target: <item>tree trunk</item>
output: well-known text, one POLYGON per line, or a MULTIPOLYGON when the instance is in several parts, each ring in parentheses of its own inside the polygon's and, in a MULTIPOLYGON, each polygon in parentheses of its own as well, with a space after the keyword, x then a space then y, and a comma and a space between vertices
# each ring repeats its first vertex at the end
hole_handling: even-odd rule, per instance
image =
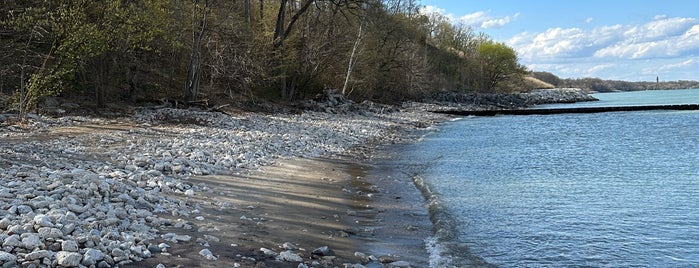
POLYGON ((342 90, 342 95, 347 95, 347 89, 352 71, 356 63, 356 58, 358 57, 357 52, 357 50, 361 42, 363 35, 363 30, 364 18, 362 18, 359 27, 357 37, 355 41, 350 55, 347 72, 346 75, 342 90))
POLYGON ((259 9, 259 14, 260 18, 259 16, 260 21, 263 21, 264 17, 264 0, 260 0, 259 3, 260 11, 259 9))
POLYGON ((244 0, 244 15, 245 19, 248 24, 251 22, 250 7, 250 0, 244 0))
POLYGON ((286 52, 285 41, 286 37, 284 29, 285 19, 285 12, 287 0, 280 0, 280 6, 278 12, 277 19, 275 27, 274 38, 273 42, 277 44, 280 48, 279 53, 280 63, 279 67, 280 79, 280 86, 281 94, 283 98, 288 98, 286 75, 285 60, 286 52), (280 41, 275 41, 278 39, 280 41))
MULTIPOLYGON (((195 100, 197 96, 201 79, 202 72, 201 68, 202 64, 202 45, 206 28, 209 9, 209 0, 204 0, 204 10, 199 27, 200 28, 193 33, 193 41, 191 59, 188 68, 187 80, 185 87, 185 95, 184 97, 186 102, 190 102, 195 100)), ((195 1, 194 10, 195 18, 197 12, 196 7, 196 3, 195 1)))

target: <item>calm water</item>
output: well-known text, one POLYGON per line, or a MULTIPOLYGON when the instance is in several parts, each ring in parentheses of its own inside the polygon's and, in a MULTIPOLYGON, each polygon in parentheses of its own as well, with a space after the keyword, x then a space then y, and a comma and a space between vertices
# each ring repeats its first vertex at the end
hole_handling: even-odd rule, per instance
MULTIPOLYGON (((436 194, 431 207, 440 220, 437 226, 441 230, 430 241, 433 267, 494 266, 507 267, 699 267, 699 111, 651 111, 527 116, 470 117, 446 124, 419 143, 408 147, 405 161, 413 167, 413 172, 424 180, 436 194)), ((662 97, 669 91, 597 94, 605 102, 617 105, 654 102, 663 99, 662 104, 684 103, 691 98, 699 104, 699 90, 669 92, 673 97, 662 97)))

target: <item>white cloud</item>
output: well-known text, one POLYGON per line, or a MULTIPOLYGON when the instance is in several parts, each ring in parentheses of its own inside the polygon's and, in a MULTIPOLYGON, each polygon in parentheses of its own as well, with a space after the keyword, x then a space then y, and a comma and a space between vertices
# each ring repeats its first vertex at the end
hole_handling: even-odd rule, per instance
POLYGON ((586 57, 634 59, 640 59, 670 57, 675 57, 692 53, 699 53, 699 20, 694 18, 668 18, 664 16, 657 16, 652 20, 642 25, 622 25, 602 26, 591 29, 569 28, 551 28, 541 33, 522 33, 511 38, 507 43, 515 48, 523 59, 530 60, 543 60, 557 58, 586 57))
POLYGON ((590 17, 586 18, 585 21, 586 23, 590 23, 593 22, 594 18, 590 17))
POLYGON ((476 29, 484 29, 501 28, 515 20, 520 16, 520 13, 516 13, 510 16, 498 17, 494 17, 489 14, 489 12, 483 11, 479 11, 462 16, 458 18, 445 10, 437 7, 428 5, 423 7, 420 11, 423 14, 438 14, 445 17, 454 24, 462 24, 470 26, 476 29))
POLYGON ((691 58, 693 59, 688 59, 678 63, 673 63, 664 65, 658 68, 658 70, 665 71, 683 68, 691 67, 691 66, 699 64, 699 60, 695 59, 697 58, 691 58))
POLYGON ((435 16, 435 15, 439 16, 443 16, 447 19, 452 22, 456 20, 453 14, 449 13, 444 9, 433 6, 428 5, 421 8, 420 11, 421 14, 425 14, 429 16, 435 16))
POLYGON ((514 20, 518 17, 520 13, 516 13, 512 16, 506 16, 502 18, 495 18, 486 20, 482 22, 480 27, 485 29, 496 28, 501 28, 507 24, 514 20))

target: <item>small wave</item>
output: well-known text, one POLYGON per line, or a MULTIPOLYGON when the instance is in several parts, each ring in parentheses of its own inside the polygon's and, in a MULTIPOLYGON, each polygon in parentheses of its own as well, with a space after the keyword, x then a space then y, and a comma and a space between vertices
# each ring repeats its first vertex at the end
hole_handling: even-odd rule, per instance
POLYGON ((413 175, 412 178, 415 185, 421 192, 427 203, 431 221, 433 224, 433 231, 434 235, 425 239, 426 249, 429 254, 429 261, 430 267, 496 267, 488 263, 480 257, 472 254, 465 243, 458 240, 458 227, 457 223, 441 202, 441 198, 423 178, 417 175, 413 175))

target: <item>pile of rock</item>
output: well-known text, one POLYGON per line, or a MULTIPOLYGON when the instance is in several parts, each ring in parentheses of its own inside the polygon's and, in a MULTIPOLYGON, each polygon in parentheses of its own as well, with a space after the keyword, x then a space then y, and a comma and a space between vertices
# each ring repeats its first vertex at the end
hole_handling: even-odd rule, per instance
POLYGON ((486 110, 509 109, 514 109, 543 104, 558 103, 568 103, 592 101, 598 100, 580 88, 556 88, 554 89, 540 89, 525 93, 514 93, 510 94, 502 93, 482 93, 470 92, 466 93, 460 92, 441 92, 430 97, 426 102, 437 104, 442 107, 435 107, 429 110, 436 111, 442 109, 451 109, 458 108, 461 110, 486 110))
POLYGON ((554 89, 541 89, 526 93, 526 97, 528 98, 527 102, 531 103, 531 105, 545 104, 558 103, 571 103, 593 101, 597 101, 599 100, 587 93, 583 90, 578 88, 556 88, 554 89))

